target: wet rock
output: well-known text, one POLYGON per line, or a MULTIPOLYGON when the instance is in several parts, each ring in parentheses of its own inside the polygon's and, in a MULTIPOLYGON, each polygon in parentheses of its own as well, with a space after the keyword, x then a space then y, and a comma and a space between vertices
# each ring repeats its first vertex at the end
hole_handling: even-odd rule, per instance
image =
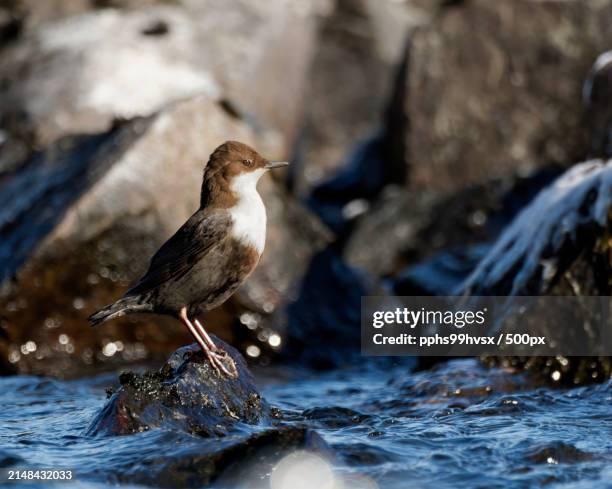
POLYGON ((609 48, 612 38, 607 19, 612 2, 514 0, 503 2, 472 0, 444 10, 430 23, 417 31, 409 38, 404 69, 400 76, 388 117, 389 145, 394 161, 401 161, 407 166, 410 185, 415 189, 452 191, 508 175, 527 174, 542 165, 554 162, 563 165, 584 159, 589 153, 589 133, 583 122, 586 114, 581 99, 581 87, 590 67, 599 54, 609 48))
POLYGON ((335 448, 343 454, 343 460, 347 465, 356 467, 373 466, 382 465, 394 460, 400 460, 400 456, 396 452, 379 447, 370 445, 366 443, 357 443, 353 444, 339 444, 335 448))
POLYGON ((121 388, 114 394, 87 429, 87 435, 125 435, 157 428, 174 429, 206 437, 227 435, 237 423, 258 424, 270 419, 272 410, 258 392, 244 359, 235 349, 217 338, 216 343, 229 354, 235 362, 238 372, 238 379, 229 379, 219 376, 210 365, 197 345, 186 346, 176 351, 159 371, 142 374, 125 373, 120 376, 121 388))
MULTIPOLYGON (((600 246, 607 246, 606 235, 609 208, 612 204, 612 163, 594 160, 574 166, 541 192, 530 205, 520 212, 495 244, 491 251, 461 287, 462 291, 472 294, 507 295, 536 295, 548 293, 555 287, 562 287, 564 274, 584 251, 598 252, 597 243, 601 241, 600 246)), ((595 283, 585 285, 592 291, 607 285, 595 283)), ((601 288, 602 295, 607 289, 601 288)))
POLYGON ((207 443, 183 450, 178 456, 143 455, 139 464, 124 467, 112 478, 118 482, 167 488, 184 487, 199 487, 213 483, 217 487, 247 487, 257 489, 269 488, 270 483, 269 479, 279 461, 291 454, 299 455, 299 450, 305 450, 324 459, 333 460, 333 452, 317 433, 298 426, 284 426, 278 428, 261 430, 248 435, 238 435, 212 439, 207 443))
POLYGON ((18 456, 13 455, 3 450, 0 453, 0 468, 5 468, 12 467, 24 461, 18 456))
POLYGON ((490 367, 502 368, 506 371, 527 372, 534 377, 549 384, 566 387, 572 387, 594 383, 606 382, 612 374, 612 359, 608 357, 573 357, 558 356, 554 357, 486 357, 482 359, 483 363, 490 367))
MULTIPOLYGON (((21 371, 57 375, 82 375, 86 366, 108 361, 130 362, 143 360, 151 355, 158 358, 185 342, 189 336, 177 322, 160 317, 112 323, 98 329, 88 327, 86 317, 95 309, 113 301, 146 269, 150 256, 198 206, 203 167, 211 151, 221 142, 231 137, 250 143, 273 158, 281 156, 275 138, 255 134, 244 122, 230 115, 217 103, 203 96, 179 103, 152 117, 118 124, 108 132, 97 135, 64 138, 0 181, 0 264, 0 274, 3 284, 0 300, 5 337, 0 339, 1 354, 21 371)), ((277 190, 272 182, 262 183, 266 189, 264 201, 277 190)), ((275 213, 271 216, 270 229, 283 228, 285 222, 277 222, 275 213)), ((268 250, 280 253, 285 246, 275 239, 268 250)), ((219 331, 228 325, 219 320, 219 331)), ((296 249, 303 254, 304 248, 296 245, 296 249)))
MULTIPOLYGON (((0 129, 12 137, 19 138, 19 132, 7 123, 16 117, 25 120, 32 138, 21 142, 29 150, 43 147, 63 136, 78 133, 96 133, 108 130, 115 119, 150 115, 171 103, 200 93, 228 101, 262 127, 275 128, 286 151, 292 142, 301 109, 300 99, 315 33, 315 14, 323 1, 311 3, 278 1, 252 3, 212 0, 206 2, 192 1, 124 10, 102 9, 39 24, 13 46, 6 47, 0 62, 2 81, 0 92, 0 129), (154 28, 164 24, 163 34, 154 28)), ((3 161, 4 167, 14 167, 15 161, 3 161)))
POLYGON ((547 444, 534 446, 529 448, 525 457, 528 462, 539 464, 577 463, 592 460, 596 458, 595 454, 583 451, 572 445, 559 441, 547 444))
POLYGON ((334 453, 316 433, 299 424, 287 425, 280 422, 280 411, 269 406, 259 393, 243 358, 236 349, 216 338, 215 342, 229 353, 236 363, 239 375, 237 379, 222 378, 212 369, 197 345, 183 347, 176 351, 159 371, 141 374, 125 373, 120 376, 121 387, 115 392, 87 429, 86 436, 109 436, 128 435, 154 429, 166 430, 174 440, 182 433, 196 435, 197 439, 184 440, 181 451, 169 455, 143 453, 138 463, 119 468, 112 474, 100 474, 116 482, 150 485, 156 487, 198 487, 214 482, 216 487, 233 487, 248 480, 266 481, 275 465, 285 456, 300 449, 306 449, 331 461, 334 453))
POLYGON ((321 408, 317 407, 308 409, 303 411, 302 415, 310 424, 320 428, 330 428, 335 429, 350 426, 356 426, 361 425, 372 417, 351 409, 338 406, 321 408))
MULTIPOLYGON (((568 296, 609 296, 611 291, 612 265, 610 261, 610 228, 609 215, 612 204, 612 163, 594 160, 577 165, 569 170, 543 191, 513 221, 474 271, 456 291, 457 295, 481 295, 508 296, 508 304, 512 304, 512 297, 545 295, 568 296)), ((496 363, 530 370, 546 379, 559 383, 574 384, 606 380, 612 373, 612 361, 608 358, 559 357, 553 358, 515 358, 489 359, 489 363, 496 363)), ((575 325, 577 338, 587 333, 581 329, 588 326, 584 323, 575 325)), ((550 322, 542 321, 540 333, 545 334, 550 322)))
POLYGON ((406 376, 397 376, 388 382, 387 389, 397 392, 386 401, 376 400, 369 400, 370 408, 375 411, 392 412, 394 416, 420 417, 425 416, 444 416, 457 412, 468 410, 471 415, 481 415, 494 416, 503 415, 513 410, 531 412, 542 401, 542 397, 532 392, 540 385, 525 374, 510 374, 501 370, 488 370, 473 359, 464 358, 436 364, 430 371, 422 370, 406 376))

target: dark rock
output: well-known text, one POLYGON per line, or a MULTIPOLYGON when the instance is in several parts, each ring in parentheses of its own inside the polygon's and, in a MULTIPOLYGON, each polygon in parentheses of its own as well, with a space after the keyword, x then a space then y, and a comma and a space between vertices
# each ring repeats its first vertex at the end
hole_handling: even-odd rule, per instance
POLYGON ((342 453, 343 460, 347 465, 355 467, 360 467, 362 471, 364 466, 371 466, 382 465, 394 460, 400 461, 401 456, 394 452, 381 447, 375 446, 365 443, 358 443, 347 444, 338 444, 335 448, 342 453))
POLYGON ((608 51, 598 57, 588 76, 583 88, 583 97, 587 110, 587 119, 591 132, 591 152, 594 157, 608 158, 612 156, 612 51, 608 51))
POLYGON ((257 424, 270 420, 271 409, 258 392, 244 359, 235 349, 217 338, 216 343, 229 354, 235 362, 238 372, 238 379, 228 379, 216 373, 197 345, 183 347, 176 351, 159 371, 142 374, 125 373, 120 376, 121 388, 113 394, 106 405, 87 428, 87 435, 125 435, 157 428, 173 429, 203 436, 222 436, 228 434, 236 423, 257 424))
MULTIPOLYGON (((328 368, 350 362, 358 350, 359 313, 361 296, 378 294, 382 288, 375 277, 390 277, 394 293, 402 295, 452 295, 457 286, 469 275, 507 222, 545 185, 559 173, 559 168, 550 168, 530 178, 504 181, 465 190, 449 197, 434 196, 430 193, 410 192, 397 188, 387 187, 368 211, 353 222, 330 219, 330 224, 354 228, 348 237, 344 237, 327 250, 315 256, 308 267, 297 300, 278 315, 276 329, 283 338, 284 349, 281 353, 285 360, 322 368, 328 368)), ((348 166, 345 178, 331 183, 324 195, 334 213, 320 212, 324 219, 341 214, 341 204, 354 196, 351 192, 355 187, 364 190, 360 196, 376 195, 375 179, 359 178, 369 173, 366 167, 348 166), (372 185, 375 190, 368 194, 367 185, 372 185)))
POLYGON ((162 36, 166 35, 171 31, 167 23, 161 20, 153 22, 148 26, 141 31, 143 35, 150 36, 162 36))
MULTIPOLYGON (((357 141, 361 140, 379 128, 381 116, 387 103, 387 97, 407 33, 430 19, 430 9, 413 7, 413 2, 383 2, 376 0, 340 0, 333 3, 332 10, 321 23, 314 48, 313 59, 307 82, 305 114, 296 157, 297 163, 291 170, 295 194, 306 195, 312 188, 334 176, 357 141)), ((377 162, 373 161, 370 166, 373 172, 377 170, 377 162)))
MULTIPOLYGON (((510 178, 460 190, 451 195, 437 195, 431 192, 397 188, 385 190, 368 211, 356 220, 353 231, 345 246, 343 256, 349 264, 363 269, 376 276, 395 276, 399 273, 406 277, 406 268, 435 260, 435 256, 441 253, 441 260, 448 264, 444 257, 453 255, 463 261, 464 274, 470 271, 465 269, 469 261, 473 265, 475 247, 494 241, 511 219, 546 185, 561 173, 560 167, 550 166, 527 178, 510 178), (375 240, 378 246, 363 246, 375 240), (467 261, 462 259, 472 257, 467 261)), ((426 288, 438 289, 438 285, 421 283, 426 288)), ((422 267, 419 272, 420 280, 424 278, 422 267)))
POLYGON ((580 161, 589 153, 589 135, 584 123, 586 114, 581 99, 581 87, 589 68, 599 54, 609 48, 612 38, 608 17, 612 2, 512 0, 508 1, 470 0, 442 10, 435 20, 414 32, 408 42, 404 69, 400 76, 389 114, 388 138, 394 161, 406 164, 411 188, 450 192, 488 181, 491 177, 500 178, 516 174, 525 175, 544 164, 580 161))
POLYGON ((297 450, 306 450, 310 453, 317 453, 321 458, 333 460, 333 452, 317 433, 298 426, 283 426, 278 428, 266 429, 246 435, 236 435, 211 439, 206 443, 185 449, 177 456, 160 457, 143 454, 138 464, 122 467, 112 479, 119 482, 166 488, 185 487, 200 487, 214 483, 215 487, 244 487, 247 480, 249 487, 260 489, 269 487, 269 479, 279 461, 297 450))
POLYGON ((20 457, 13 455, 1 449, 0 454, 0 468, 6 468, 14 466, 24 461, 20 457))
MULTIPOLYGON (((590 161, 573 167, 537 196, 531 204, 521 211, 469 277, 457 289, 456 294, 462 296, 508 296, 508 304, 512 305, 512 297, 545 295, 564 296, 609 296, 611 292, 610 231, 609 213, 612 205, 612 164, 599 161, 590 161)), ((612 373, 612 362, 610 358, 559 357, 488 359, 489 363, 495 363, 527 369, 549 380, 570 385, 606 380, 612 373)), ((551 337, 545 328, 554 327, 550 321, 539 321, 537 314, 533 320, 540 325, 539 332, 551 337)), ((586 337, 587 320, 576 325, 575 338, 586 337)), ((534 313, 547 315, 547 310, 534 313)))
MULTIPOLYGON (((376 276, 389 276, 404 268, 414 260, 423 259, 423 248, 429 253, 436 251, 436 242, 423 237, 427 228, 435 221, 434 208, 439 201, 429 193, 412 193, 402 192, 400 188, 389 188, 379 197, 369 211, 356 219, 353 230, 343 250, 343 258, 351 265, 360 268, 376 276), (375 239, 377 246, 370 246, 375 239)), ((448 227, 440 226, 440 231, 444 230, 444 237, 450 235, 448 227)))
POLYGON ((489 245, 483 244, 451 249, 441 252, 433 257, 406 269, 392 280, 394 295, 403 296, 423 296, 428 295, 451 296, 460 284, 471 274, 478 263, 490 249, 489 245))
POLYGON ((234 348, 215 337, 216 343, 228 352, 236 363, 239 375, 237 379, 221 377, 212 369, 197 345, 183 347, 176 351, 159 371, 142 374, 125 373, 120 376, 121 387, 115 392, 87 429, 86 436, 107 436, 128 435, 153 429, 164 429, 173 440, 182 440, 181 434, 196 435, 189 440, 185 439, 181 450, 170 455, 142 453, 137 464, 118 466, 112 474, 98 474, 115 482, 147 485, 157 487, 200 487, 214 482, 216 487, 233 487, 247 480, 267 481, 276 464, 285 456, 299 449, 306 449, 332 461, 333 452, 318 435, 302 426, 281 424, 280 411, 269 406, 259 393, 243 358, 234 348))
POLYGON ((577 463, 592 460, 596 458, 595 454, 583 451, 572 445, 559 441, 555 442, 529 447, 525 457, 528 462, 539 464, 577 463))
POLYGON ((35 134, 27 115, 22 111, 16 109, 0 115, 0 178, 17 170, 38 148, 35 134))
POLYGON ((19 6, 17 2, 12 2, 4 2, 8 5, 0 5, 0 49, 7 43, 10 43, 18 38, 22 32, 25 14, 23 10, 19 6))
POLYGON ((610 379, 612 372, 612 359, 608 357, 566 357, 562 356, 550 357, 483 357, 482 362, 489 367, 501 368, 507 371, 527 372, 534 377, 549 384, 567 387, 572 387, 594 383, 606 382, 610 379))
MULTIPOLYGON (((190 336, 177 321, 161 317, 133 317, 94 329, 88 327, 86 317, 94 310, 115 300, 129 284, 144 272, 153 253, 198 206, 203 167, 211 151, 221 142, 231 137, 250 143, 271 158, 283 156, 275 138, 256 134, 242 121, 230 115, 214 101, 202 96, 176 104, 152 117, 117 124, 110 131, 98 135, 64 138, 0 181, 0 273, 3 283, 0 299, 5 337, 0 339, 1 353, 22 372, 68 375, 85 374, 84 368, 102 363, 127 363, 149 358, 164 358, 168 351, 185 343, 190 336), (33 351, 21 347, 28 342, 33 351)), ((210 327, 232 342, 236 331, 246 330, 235 318, 244 308, 271 312, 298 283, 309 255, 324 241, 325 232, 315 219, 272 181, 263 179, 259 188, 269 209, 268 245, 260 266, 234 303, 212 316, 210 327)))
POLYGON ((314 188, 307 200, 308 206, 338 235, 342 237, 348 234, 355 217, 367 210, 370 202, 376 198, 385 186, 396 181, 398 176, 393 173, 392 168, 384 164, 383 158, 384 152, 384 142, 379 135, 359 144, 349 157, 347 162, 333 177, 314 188))
POLYGON ((331 247, 313 256, 303 280, 297 300, 289 305, 286 310, 286 346, 281 353, 286 362, 302 364, 319 369, 330 369, 349 363, 359 357, 360 349, 360 318, 361 296, 381 293, 379 284, 366 274, 345 264, 336 250, 331 247))
POLYGON ((338 406, 321 408, 317 407, 308 409, 302 412, 302 418, 308 420, 309 424, 321 428, 329 428, 336 429, 344 427, 361 425, 371 419, 371 416, 355 411, 351 409, 338 406))

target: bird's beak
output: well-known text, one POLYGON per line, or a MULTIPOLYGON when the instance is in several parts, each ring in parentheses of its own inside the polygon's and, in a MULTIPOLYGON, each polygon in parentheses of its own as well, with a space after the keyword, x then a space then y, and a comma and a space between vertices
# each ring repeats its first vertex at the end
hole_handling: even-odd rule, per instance
POLYGON ((265 166, 266 169, 270 170, 272 169, 284 167, 289 165, 289 162, 285 161, 268 161, 265 166))

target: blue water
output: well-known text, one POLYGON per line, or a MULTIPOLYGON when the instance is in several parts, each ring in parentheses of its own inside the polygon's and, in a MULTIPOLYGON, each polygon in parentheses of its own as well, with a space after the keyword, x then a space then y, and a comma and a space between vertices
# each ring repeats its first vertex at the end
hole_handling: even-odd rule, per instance
MULTIPOLYGON (((367 481, 367 488, 433 488, 612 487, 612 383, 562 390, 536 385, 526 377, 497 369, 486 369, 474 360, 454 360, 427 371, 412 373, 404 367, 381 369, 369 365, 323 374, 295 371, 289 373, 271 369, 258 376, 265 398, 284 411, 285 420, 309 424, 336 452, 335 471, 340 479, 367 481)), ((164 459, 198 452, 219 441, 166 430, 154 430, 129 436, 109 438, 88 438, 83 435, 88 423, 105 402, 105 388, 116 383, 116 375, 103 375, 95 378, 67 381, 21 376, 0 379, 0 458, 10 455, 22 458, 21 467, 73 469, 76 479, 69 483, 56 483, 57 487, 111 487, 134 471, 146 470, 146 460, 162 463, 164 459)), ((245 481, 242 487, 266 487, 267 481, 245 481)), ((47 487, 51 485, 19 482, 11 487, 47 487)))

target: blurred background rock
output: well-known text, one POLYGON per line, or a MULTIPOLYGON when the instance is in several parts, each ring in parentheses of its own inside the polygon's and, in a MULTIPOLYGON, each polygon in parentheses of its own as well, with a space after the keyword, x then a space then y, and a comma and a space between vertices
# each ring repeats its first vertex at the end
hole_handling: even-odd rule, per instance
MULTIPOLYGON (((459 287, 491 249, 496 239, 531 199, 569 167, 592 156, 610 156, 610 59, 605 53, 612 48, 612 0, 508 0, 502 3, 483 0, 17 0, 0 2, 0 350, 3 371, 73 376, 129 363, 164 359, 190 337, 177 322, 156 317, 126 318, 93 330, 86 322, 88 314, 119 296, 146 268, 149 257, 197 207, 202 170, 211 150, 227 138, 246 141, 271 158, 288 158, 294 163, 281 179, 261 181, 260 189, 270 214, 267 247, 261 265, 233 300, 204 318, 208 327, 255 362, 294 361, 328 369, 358 354, 359 298, 366 293, 448 294, 459 287)), ((569 269, 576 255, 557 261, 569 269)))

